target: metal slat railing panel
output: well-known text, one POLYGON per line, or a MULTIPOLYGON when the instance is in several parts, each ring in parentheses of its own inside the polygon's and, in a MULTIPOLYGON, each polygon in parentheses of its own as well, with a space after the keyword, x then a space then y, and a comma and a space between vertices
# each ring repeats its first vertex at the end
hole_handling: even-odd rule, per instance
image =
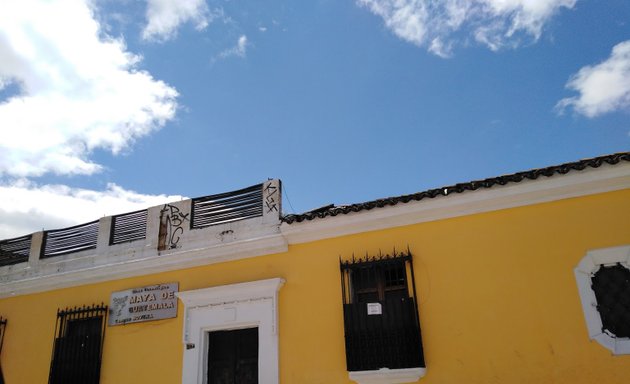
POLYGON ((199 216, 195 222, 193 228, 200 228, 212 225, 222 224, 224 223, 258 217, 262 216, 262 210, 257 207, 254 208, 250 207, 243 207, 245 208, 234 211, 229 211, 222 213, 217 213, 210 215, 203 216, 199 216))
POLYGON ((259 212, 258 208, 251 208, 249 209, 240 210, 237 212, 229 212, 221 214, 216 214, 211 216, 205 217, 200 217, 196 223, 195 228, 198 228, 235 221, 247 219, 261 216, 259 212))
POLYGON ((195 229, 242 220, 263 216, 263 184, 259 184, 236 191, 198 198, 192 200, 192 213, 191 228, 195 229))
POLYGON ((0 266, 12 265, 28 261, 31 246, 32 236, 31 234, 26 236, 0 241, 0 266))
POLYGON ((123 243, 138 240, 146 239, 146 234, 148 211, 146 210, 141 210, 112 217, 112 225, 110 235, 110 245, 123 243))
MULTIPOLYGON (((216 199, 211 196, 210 198, 206 197, 193 200, 196 209, 201 212, 210 213, 214 211, 228 208, 237 209, 241 206, 262 201, 262 189, 257 191, 250 192, 231 198, 216 199)), ((262 203, 261 205, 261 211, 262 209, 262 203)))
POLYGON ((249 192, 254 192, 262 189, 263 183, 244 188, 239 190, 227 192, 222 193, 198 198, 197 199, 201 200, 224 199, 248 193, 249 192))
POLYGON ((210 216, 225 214, 225 213, 234 214, 238 213, 238 212, 250 209, 254 209, 258 210, 262 212, 262 207, 260 204, 261 200, 257 198, 257 199, 246 200, 238 203, 239 204, 218 204, 206 205, 198 204, 196 213, 200 216, 210 216))
POLYGON ((99 221, 97 220, 88 223, 79 225, 72 227, 56 230, 50 230, 45 232, 43 241, 41 258, 48 258, 95 248, 96 249, 99 229, 99 221))

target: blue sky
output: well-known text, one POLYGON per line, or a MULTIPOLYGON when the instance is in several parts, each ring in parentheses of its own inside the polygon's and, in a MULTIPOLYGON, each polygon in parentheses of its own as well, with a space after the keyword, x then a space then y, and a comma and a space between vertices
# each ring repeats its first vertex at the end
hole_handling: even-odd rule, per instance
POLYGON ((592 0, 322 0, 318 1, 154 0, 25 0, 0 3, 0 238, 66 226, 187 197, 201 196, 241 188, 272 178, 282 178, 285 190, 284 213, 300 212, 328 204, 354 203, 591 157, 630 149, 630 2, 623 0, 598 1, 592 0))

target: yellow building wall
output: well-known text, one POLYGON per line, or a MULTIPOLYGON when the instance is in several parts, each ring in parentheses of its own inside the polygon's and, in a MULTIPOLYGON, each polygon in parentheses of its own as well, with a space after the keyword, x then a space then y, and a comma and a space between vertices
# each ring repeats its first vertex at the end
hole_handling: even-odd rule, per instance
MULTIPOLYGON (((367 253, 371 255, 409 248, 413 256, 427 373, 421 383, 627 383, 630 377, 630 356, 615 356, 595 342, 589 341, 573 272, 575 266, 588 250, 630 244, 630 191, 626 190, 433 222, 425 223, 289 246, 289 252, 188 269, 9 298, 0 300, 0 314, 9 319, 1 360, 6 383, 47 383, 57 308, 109 302, 111 292, 160 283, 179 282, 179 291, 278 277, 287 279, 279 295, 280 379, 282 383, 349 383, 345 362, 339 259, 367 253)), ((180 302, 178 318, 106 328, 101 384, 148 383, 181 383, 183 307, 180 302)))

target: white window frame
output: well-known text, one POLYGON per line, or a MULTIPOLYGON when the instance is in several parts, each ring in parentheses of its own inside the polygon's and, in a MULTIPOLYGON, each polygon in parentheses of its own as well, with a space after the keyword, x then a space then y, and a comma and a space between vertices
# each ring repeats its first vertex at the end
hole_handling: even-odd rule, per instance
POLYGON ((259 382, 264 383, 275 384, 279 382, 278 326, 277 303, 279 290, 286 281, 281 278, 270 279, 180 292, 176 294, 184 305, 184 325, 183 334, 184 350, 182 384, 207 384, 207 361, 209 332, 215 331, 258 327, 259 346, 258 365, 259 382))
POLYGON ((606 266, 620 264, 626 268, 630 269, 630 245, 617 247, 599 249, 588 251, 586 255, 581 260, 574 271, 588 331, 589 338, 596 341, 603 346, 608 349, 615 355, 630 354, 630 338, 624 338, 614 337, 608 333, 602 330, 602 321, 601 316, 597 308, 597 300, 594 292, 592 288, 592 277, 601 266, 606 266))

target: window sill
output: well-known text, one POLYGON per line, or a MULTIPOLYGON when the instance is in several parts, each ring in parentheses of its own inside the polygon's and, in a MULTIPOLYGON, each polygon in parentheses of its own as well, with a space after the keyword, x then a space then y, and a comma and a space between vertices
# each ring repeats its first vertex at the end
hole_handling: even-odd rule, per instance
POLYGON ((388 384, 411 383, 415 382, 425 375, 426 371, 426 368, 416 368, 394 369, 382 368, 378 370, 348 372, 351 380, 359 384, 388 384))

